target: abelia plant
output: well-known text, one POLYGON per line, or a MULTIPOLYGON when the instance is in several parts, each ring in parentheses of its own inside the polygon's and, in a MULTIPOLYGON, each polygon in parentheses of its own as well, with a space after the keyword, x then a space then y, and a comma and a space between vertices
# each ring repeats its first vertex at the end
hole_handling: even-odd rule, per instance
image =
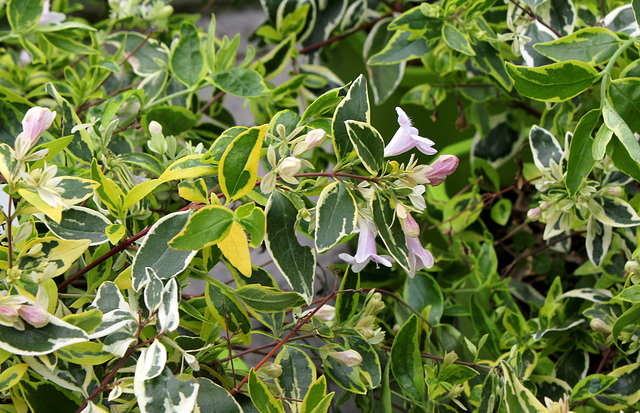
POLYGON ((640 259, 638 249, 640 159, 639 2, 575 0, 442 0, 433 2, 336 0, 260 0, 266 19, 253 36, 256 42, 239 52, 239 38, 222 34, 215 21, 223 15, 177 14, 167 0, 110 0, 104 14, 86 21, 79 13, 84 4, 58 0, 8 0, 0 2, 0 170, 3 231, 0 236, 0 410, 10 412, 68 411, 73 412, 284 412, 375 411, 582 412, 639 410, 640 259), (243 127, 225 105, 228 95, 243 99, 256 122, 243 127))

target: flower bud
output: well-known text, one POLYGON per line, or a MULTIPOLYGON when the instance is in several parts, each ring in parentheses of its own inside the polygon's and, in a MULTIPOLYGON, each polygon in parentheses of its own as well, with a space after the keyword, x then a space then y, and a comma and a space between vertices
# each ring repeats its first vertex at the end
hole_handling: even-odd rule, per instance
POLYGON ((608 189, 604 192, 608 195, 614 197, 621 197, 624 193, 624 189, 616 186, 617 187, 613 187, 607 188, 608 189))
POLYGON ((155 135, 161 135, 163 131, 162 129, 162 125, 160 124, 156 121, 151 121, 149 124, 149 131, 152 136, 155 135))
POLYGON ((405 234, 409 237, 414 238, 418 237, 420 234, 420 228, 418 224, 415 220, 411 215, 412 214, 407 213, 406 218, 402 222, 405 234))
POLYGON ((541 214, 541 211, 539 207, 538 207, 530 209, 527 213, 527 217, 532 220, 538 220, 541 214))
POLYGON ((459 164, 459 159, 454 155, 443 155, 438 157, 431 165, 431 170, 424 175, 429 181, 428 185, 435 186, 439 185, 445 180, 447 176, 454 172, 457 168, 459 164))
POLYGON ((271 378, 275 378, 279 377, 282 373, 283 370, 281 365, 275 363, 269 362, 267 362, 260 367, 259 372, 260 372, 271 378))
POLYGON ((357 351, 353 350, 345 350, 347 351, 334 352, 330 352, 328 355, 334 359, 339 363, 346 366, 351 367, 356 367, 360 365, 363 360, 362 356, 357 351))
POLYGON ((49 313, 45 310, 38 306, 32 305, 22 305, 18 311, 18 312, 22 319, 37 328, 43 327, 49 323, 49 313))
POLYGON ((611 326, 609 325, 601 319, 597 318, 593 318, 590 322, 590 326, 592 330, 600 332, 604 334, 605 335, 609 335, 611 332, 611 326))
POLYGON ((637 263, 639 262, 632 260, 625 262, 625 266, 624 268, 626 272, 631 273, 637 273, 640 268, 640 264, 637 263))
POLYGON ((315 313, 314 317, 324 322, 328 322, 333 320, 335 317, 335 308, 332 306, 328 305, 324 305, 315 313))
POLYGON ((18 317, 18 313, 16 307, 7 305, 0 305, 0 317, 6 320, 12 321, 16 319, 18 317))
POLYGON ((324 141, 326 137, 326 132, 322 129, 314 129, 307 134, 305 138, 305 142, 308 145, 307 150, 321 145, 324 141))
POLYGON ((39 107, 33 107, 27 111, 22 121, 23 131, 25 137, 31 144, 32 147, 43 133, 47 129, 50 127, 57 113, 53 112, 47 108, 39 107))
POLYGON ((288 157, 283 159, 279 167, 279 174, 282 178, 284 180, 289 183, 295 184, 298 182, 295 178, 294 175, 300 171, 302 164, 301 160, 297 158, 293 157, 288 157))

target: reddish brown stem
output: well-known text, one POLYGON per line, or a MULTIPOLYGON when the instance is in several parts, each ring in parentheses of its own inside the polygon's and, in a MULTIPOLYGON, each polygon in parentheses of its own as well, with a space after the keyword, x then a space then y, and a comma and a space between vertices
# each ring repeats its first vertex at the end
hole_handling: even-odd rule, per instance
POLYGON ((391 14, 387 13, 375 19, 363 24, 352 30, 342 34, 332 37, 328 39, 300 49, 299 52, 301 54, 307 54, 311 52, 321 48, 332 43, 339 41, 356 33, 362 30, 364 30, 375 25, 378 21, 382 20, 391 16, 391 14))

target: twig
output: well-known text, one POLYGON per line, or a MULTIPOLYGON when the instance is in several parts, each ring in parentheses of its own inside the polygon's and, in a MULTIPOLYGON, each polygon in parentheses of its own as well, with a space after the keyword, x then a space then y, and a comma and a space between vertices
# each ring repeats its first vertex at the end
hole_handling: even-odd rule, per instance
MULTIPOLYGON (((484 370, 485 371, 489 371, 493 369, 493 367, 486 366, 462 361, 456 360, 452 363, 462 365, 476 369, 484 370)), ((421 358, 433 360, 439 362, 444 362, 444 358, 430 354, 426 353, 420 353, 421 358)), ((384 350, 391 351, 391 347, 383 345, 379 346, 384 350)))
POLYGON ((525 8, 519 4, 517 0, 509 0, 510 2, 540 23, 554 33, 558 38, 562 37, 562 34, 558 32, 546 23, 539 18, 536 14, 531 11, 529 7, 525 8))

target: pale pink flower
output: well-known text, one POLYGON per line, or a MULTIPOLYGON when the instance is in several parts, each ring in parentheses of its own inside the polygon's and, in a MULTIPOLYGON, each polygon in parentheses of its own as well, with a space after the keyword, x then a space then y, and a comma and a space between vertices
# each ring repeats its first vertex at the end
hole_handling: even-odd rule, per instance
POLYGON ((407 246, 409 251, 409 255, 410 271, 408 275, 412 278, 415 276, 415 272, 423 268, 431 268, 434 264, 434 260, 433 256, 430 251, 422 247, 419 239, 407 236, 406 238, 407 246))
POLYGON ((302 161, 295 157, 287 157, 283 159, 278 169, 279 173, 283 180, 289 183, 294 184, 298 182, 294 175, 298 173, 302 166, 302 161))
POLYGON ((46 150, 38 151, 38 156, 31 156, 27 158, 28 151, 34 146, 45 130, 50 127, 56 115, 56 111, 52 112, 48 108, 38 107, 33 107, 27 111, 22 121, 23 132, 19 134, 14 143, 15 155, 17 160, 21 161, 42 159, 46 154, 46 150))
POLYGON ((402 221, 404 231, 407 237, 414 238, 418 237, 420 233, 420 228, 418 224, 415 219, 410 215, 412 214, 407 213, 405 218, 402 221))
POLYGON ((359 272, 371 261, 381 264, 390 268, 394 259, 386 255, 378 255, 377 252, 375 240, 375 234, 364 219, 360 219, 358 224, 359 226, 359 235, 358 244, 355 256, 344 253, 339 254, 339 258, 350 264, 352 272, 359 272))
POLYGON ((428 155, 432 155, 438 152, 432 147, 434 144, 433 140, 419 136, 417 128, 413 127, 411 121, 404 111, 399 107, 395 107, 398 114, 398 122, 400 127, 384 150, 384 156, 386 157, 398 155, 416 147, 422 152, 428 155))
POLYGON ((43 10, 37 25, 40 26, 51 24, 60 24, 66 19, 66 15, 63 13, 50 11, 50 0, 44 0, 43 5, 43 10))

